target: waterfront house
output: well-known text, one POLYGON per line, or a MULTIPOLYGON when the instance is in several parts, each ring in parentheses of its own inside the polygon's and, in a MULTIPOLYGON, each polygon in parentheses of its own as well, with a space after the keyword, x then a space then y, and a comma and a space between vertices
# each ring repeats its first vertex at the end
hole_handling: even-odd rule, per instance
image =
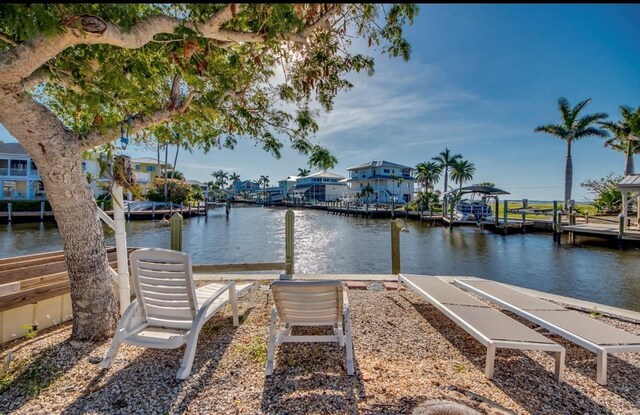
POLYGON ((2 190, 0 194, 0 199, 9 199, 13 200, 26 199, 46 199, 43 187, 37 167, 21 144, 17 143, 0 143, 0 183, 2 190))
POLYGON ((170 173, 173 169, 172 164, 158 163, 157 159, 149 157, 140 157, 142 158, 131 159, 131 165, 134 171, 136 183, 142 186, 145 193, 148 186, 156 177, 164 177, 165 169, 170 173))
POLYGON ((383 160, 381 161, 373 161, 361 164, 347 169, 349 173, 348 182, 351 194, 360 193, 363 188, 369 185, 373 188, 374 193, 370 198, 377 203, 390 203, 393 201, 400 204, 408 203, 411 199, 414 192, 415 179, 412 174, 414 168, 383 160))
POLYGON ((345 177, 340 175, 323 170, 303 177, 296 178, 296 185, 290 188, 287 193, 291 200, 314 203, 319 202, 335 201, 341 198, 346 194, 348 187, 344 181, 345 177))
POLYGON ((261 191, 261 187, 256 181, 246 180, 244 181, 240 181, 234 184, 231 189, 231 192, 238 195, 247 194, 247 195, 261 191))

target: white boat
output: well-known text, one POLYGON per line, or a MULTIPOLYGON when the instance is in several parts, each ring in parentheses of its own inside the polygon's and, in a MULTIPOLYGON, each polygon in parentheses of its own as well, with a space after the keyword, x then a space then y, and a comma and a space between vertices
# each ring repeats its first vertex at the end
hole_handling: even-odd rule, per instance
POLYGON ((473 185, 445 193, 445 197, 452 197, 457 196, 461 198, 458 202, 455 203, 454 210, 453 219, 457 221, 474 221, 478 223, 485 222, 492 222, 495 218, 490 203, 490 198, 496 198, 498 195, 509 194, 508 192, 494 187, 481 186, 477 185, 473 185), (470 194, 469 198, 461 199, 462 195, 470 194))

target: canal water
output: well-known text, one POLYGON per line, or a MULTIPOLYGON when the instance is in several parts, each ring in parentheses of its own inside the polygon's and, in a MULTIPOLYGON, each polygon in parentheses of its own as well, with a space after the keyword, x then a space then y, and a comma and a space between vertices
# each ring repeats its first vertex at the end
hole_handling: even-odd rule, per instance
MULTIPOLYGON (((431 227, 409 219, 407 223, 408 233, 401 233, 401 266, 404 273, 436 275, 476 276, 561 295, 633 310, 640 311, 640 249, 619 250, 597 241, 581 246, 554 245, 550 234, 498 235, 472 227, 458 227, 451 230, 439 226, 431 227)), ((337 216, 314 210, 295 210, 295 272, 300 273, 391 273, 389 220, 337 216)), ((202 216, 184 220, 183 250, 190 253, 195 264, 216 263, 284 262, 284 209, 277 208, 233 207, 227 220, 221 209, 211 211, 207 223, 202 216)), ((0 258, 63 249, 54 223, 9 225, 0 228, 0 258)), ((135 221, 126 223, 129 247, 170 247, 169 227, 158 228, 152 221, 135 221)), ((106 242, 111 245, 115 244, 113 232, 105 227, 106 242)))

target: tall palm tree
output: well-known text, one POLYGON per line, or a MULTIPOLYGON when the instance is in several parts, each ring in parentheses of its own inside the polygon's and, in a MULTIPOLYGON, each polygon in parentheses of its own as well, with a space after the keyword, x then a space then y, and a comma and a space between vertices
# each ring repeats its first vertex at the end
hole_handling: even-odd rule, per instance
POLYGON ((259 179, 258 180, 258 184, 263 186, 263 200, 265 199, 266 191, 266 189, 270 183, 269 176, 261 175, 259 179))
POLYGON ((602 127, 612 133, 613 137, 608 139, 605 143, 605 147, 609 146, 615 150, 625 153, 626 161, 624 174, 629 175, 634 173, 634 167, 633 154, 640 154, 640 106, 634 110, 631 107, 622 105, 620 108, 622 119, 616 122, 606 121, 602 122, 598 122, 602 127))
POLYGON ((565 164, 565 183, 564 198, 565 208, 567 207, 567 203, 571 200, 572 188, 573 170, 571 154, 571 147, 573 142, 585 137, 592 136, 608 137, 606 131, 596 128, 592 124, 605 119, 609 116, 605 113, 597 113, 580 115, 580 113, 591 100, 591 98, 581 101, 572 108, 566 98, 562 97, 558 99, 558 106, 561 117, 561 124, 548 124, 539 126, 533 131, 538 132, 544 132, 555 136, 567 142, 567 152, 565 164))
MULTIPOLYGON (((462 154, 453 154, 447 147, 444 151, 440 152, 438 156, 432 158, 444 171, 444 187, 443 194, 447 192, 448 187, 449 169, 456 160, 462 159, 462 154)), ((445 196, 443 202, 443 208, 445 213, 447 210, 447 200, 445 196)))
POLYGON ((229 175, 229 179, 232 185, 233 185, 237 184, 240 180, 240 175, 234 172, 229 175))
POLYGON ((461 189, 465 181, 471 181, 476 170, 475 165, 467 160, 456 160, 451 167, 451 179, 455 182, 459 184, 459 189, 461 189))
POLYGON ((310 170, 303 168, 298 168, 298 172, 299 172, 298 176, 300 177, 304 177, 309 175, 310 174, 310 170))
POLYGON ((360 191, 361 196, 366 200, 366 207, 368 211, 368 206, 370 198, 370 196, 374 195, 375 192, 373 188, 370 184, 366 184, 368 185, 363 186, 360 191))
POLYGON ((440 179, 442 172, 442 166, 434 161, 430 161, 428 162, 422 162, 416 165, 415 172, 416 179, 423 184, 424 190, 432 189, 435 183, 440 179))
POLYGON ((216 184, 218 184, 222 190, 225 186, 229 177, 228 173, 223 171, 222 169, 212 173, 212 177, 216 178, 216 184))

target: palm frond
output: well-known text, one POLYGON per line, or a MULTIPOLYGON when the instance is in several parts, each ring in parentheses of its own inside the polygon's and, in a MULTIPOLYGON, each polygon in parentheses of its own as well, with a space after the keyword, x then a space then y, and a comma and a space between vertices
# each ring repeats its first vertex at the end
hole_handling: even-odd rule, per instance
POLYGON ((580 102, 573 107, 572 112, 572 122, 573 120, 574 122, 578 115, 587 104, 591 102, 591 97, 580 102))
POLYGON ((574 139, 579 139, 590 136, 608 137, 609 136, 607 132, 596 127, 590 127, 577 131, 576 131, 574 135, 574 139))
POLYGON ((592 114, 587 114, 579 118, 575 123, 574 127, 577 132, 589 126, 595 122, 606 119, 609 115, 605 113, 594 113, 592 114))
POLYGON ((565 124, 570 125, 571 121, 571 109, 570 105, 568 101, 565 97, 560 97, 558 100, 558 107, 561 114, 562 119, 565 124))
POLYGON ((569 134, 566 128, 562 125, 550 124, 545 124, 547 125, 542 125, 535 128, 533 132, 544 132, 555 136, 561 139, 566 140, 569 134))

